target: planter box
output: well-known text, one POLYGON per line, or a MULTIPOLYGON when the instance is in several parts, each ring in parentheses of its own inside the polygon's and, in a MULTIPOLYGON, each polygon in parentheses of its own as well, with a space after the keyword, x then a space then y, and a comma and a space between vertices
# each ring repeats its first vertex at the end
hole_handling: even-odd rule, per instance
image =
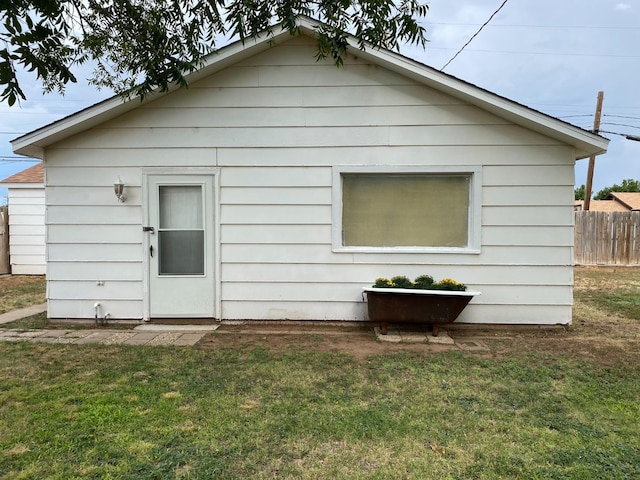
POLYGON ((389 323, 416 323, 432 325, 434 337, 438 335, 440 325, 448 324, 454 322, 474 296, 482 294, 477 291, 452 291, 365 287, 367 298, 369 320, 380 324, 381 332, 386 335, 389 323))

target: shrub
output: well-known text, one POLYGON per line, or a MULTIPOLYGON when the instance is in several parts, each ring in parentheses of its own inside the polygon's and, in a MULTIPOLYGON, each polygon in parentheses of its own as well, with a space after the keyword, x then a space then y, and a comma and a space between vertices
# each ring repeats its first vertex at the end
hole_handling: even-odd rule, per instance
POLYGON ((396 288, 411 289, 434 290, 466 291, 467 287, 464 284, 450 278, 446 278, 438 282, 434 282, 434 278, 429 275, 425 274, 417 277, 413 283, 407 276, 395 276, 390 279, 382 277, 377 278, 373 286, 375 288, 396 288))
POLYGON ((392 282, 388 279, 383 277, 378 277, 380 278, 377 278, 373 287, 378 288, 393 288, 393 286, 392 282))
POLYGON ((441 290, 458 291, 464 291, 468 288, 464 284, 450 278, 446 278, 438 282, 434 283, 431 287, 431 289, 441 290))
POLYGON ((414 287, 414 285, 408 277, 404 276, 395 276, 391 278, 391 281, 394 288, 399 288, 410 289, 414 287))
POLYGON ((416 278, 414 282, 414 288, 421 289, 430 289, 434 282, 434 278, 432 276, 424 274, 417 277, 416 278))

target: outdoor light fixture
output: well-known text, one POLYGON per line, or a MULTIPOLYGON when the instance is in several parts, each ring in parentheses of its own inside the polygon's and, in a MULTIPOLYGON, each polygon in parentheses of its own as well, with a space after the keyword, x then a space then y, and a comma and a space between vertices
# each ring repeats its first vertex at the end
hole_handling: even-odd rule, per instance
POLYGON ((119 202, 124 203, 126 200, 126 196, 124 193, 124 184, 119 176, 117 180, 114 184, 114 192, 119 202))

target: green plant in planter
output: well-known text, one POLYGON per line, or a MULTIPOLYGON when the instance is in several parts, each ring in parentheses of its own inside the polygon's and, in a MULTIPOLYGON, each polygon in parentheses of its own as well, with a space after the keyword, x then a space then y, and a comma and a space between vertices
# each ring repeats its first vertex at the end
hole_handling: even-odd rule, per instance
POLYGON ((437 290, 464 291, 468 288, 464 284, 450 278, 445 278, 438 282, 436 282, 429 288, 437 290))
POLYGON ((377 278, 373 287, 378 288, 393 288, 393 284, 389 279, 382 277, 378 277, 380 278, 377 278))
POLYGON ((450 278, 445 278, 438 282, 435 282, 432 276, 425 274, 417 277, 413 282, 406 276, 395 276, 389 279, 383 277, 377 278, 373 287, 376 288, 397 288, 410 289, 433 290, 466 291, 467 287, 464 284, 450 278))
POLYGON ((430 275, 428 275, 424 274, 417 277, 414 281, 414 288, 421 289, 431 289, 431 288, 434 283, 434 278, 430 275))
POLYGON ((391 282, 393 286, 393 288, 399 288, 410 289, 414 287, 414 285, 408 277, 404 276, 395 276, 391 278, 391 282))

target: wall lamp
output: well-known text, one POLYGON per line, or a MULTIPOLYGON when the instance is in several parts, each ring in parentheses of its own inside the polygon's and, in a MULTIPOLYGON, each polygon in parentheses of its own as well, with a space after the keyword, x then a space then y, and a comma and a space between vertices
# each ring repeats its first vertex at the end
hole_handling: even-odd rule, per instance
POLYGON ((117 180, 114 184, 114 192, 119 202, 123 203, 125 202, 127 197, 124 193, 124 184, 119 176, 117 180))

